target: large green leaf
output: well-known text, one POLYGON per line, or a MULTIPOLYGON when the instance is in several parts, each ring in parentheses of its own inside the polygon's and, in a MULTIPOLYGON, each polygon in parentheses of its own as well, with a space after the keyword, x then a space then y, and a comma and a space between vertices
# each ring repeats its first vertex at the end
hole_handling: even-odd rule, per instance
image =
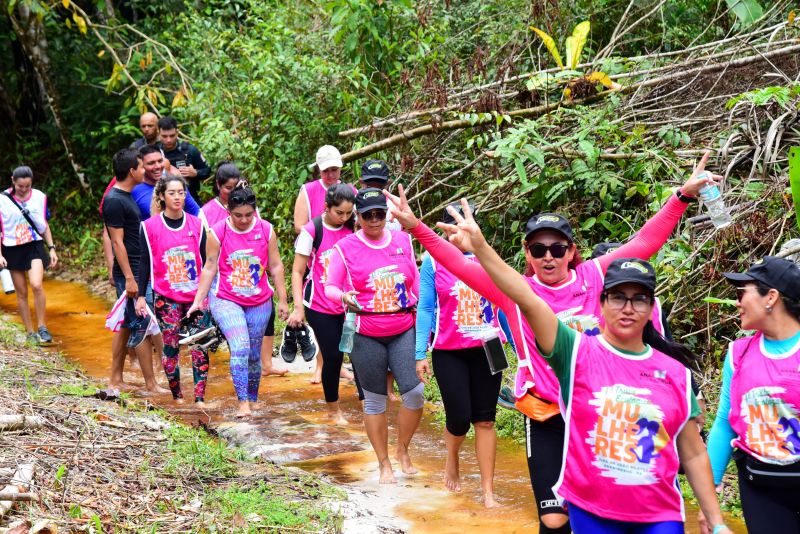
POLYGON ((757 0, 726 0, 726 3, 729 9, 735 14, 740 27, 745 28, 749 27, 763 15, 763 9, 757 0))
POLYGON ((800 228, 800 147, 792 147, 789 151, 789 173, 791 188, 795 210, 796 220, 799 230, 800 228))
POLYGON ((530 29, 536 33, 540 38, 543 42, 548 51, 549 51, 555 60, 559 68, 563 69, 564 65, 561 57, 558 51, 557 46, 554 40, 550 35, 543 31, 531 25, 530 29))
POLYGON ((566 57, 567 63, 566 67, 569 69, 575 69, 578 64, 582 50, 586 43, 590 29, 590 21, 583 21, 574 28, 571 36, 566 39, 566 57))

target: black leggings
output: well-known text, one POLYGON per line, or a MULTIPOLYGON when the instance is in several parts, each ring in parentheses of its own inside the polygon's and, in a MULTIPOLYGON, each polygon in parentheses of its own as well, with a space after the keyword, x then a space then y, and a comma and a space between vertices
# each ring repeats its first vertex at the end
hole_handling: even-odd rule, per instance
POLYGON ((742 509, 748 533, 753 534, 773 534, 778 531, 782 533, 800 533, 800 487, 774 487, 757 484, 747 479, 743 463, 739 460, 737 464, 739 476, 738 477, 742 509))
POLYGON ((560 506, 552 488, 559 479, 562 463, 565 434, 565 423, 562 415, 558 414, 542 422, 525 417, 526 451, 530 478, 539 517, 549 514, 566 514, 565 510, 560 506))
POLYGON ((447 430, 454 436, 463 436, 469 431, 470 423, 495 421, 497 400, 501 385, 502 373, 492 376, 483 347, 479 347, 457 350, 449 350, 433 349, 432 354, 433 371, 440 389, 445 412, 447 430))
MULTIPOLYGON (((333 315, 315 311, 306 306, 305 311, 306 318, 314 333, 318 347, 322 355, 323 364, 322 369, 322 384, 326 402, 335 402, 339 400, 339 388, 340 374, 343 362, 343 354, 339 349, 339 345, 344 323, 344 314, 333 315)), ((355 381, 359 394, 359 398, 363 398, 360 386, 356 377, 355 381)))

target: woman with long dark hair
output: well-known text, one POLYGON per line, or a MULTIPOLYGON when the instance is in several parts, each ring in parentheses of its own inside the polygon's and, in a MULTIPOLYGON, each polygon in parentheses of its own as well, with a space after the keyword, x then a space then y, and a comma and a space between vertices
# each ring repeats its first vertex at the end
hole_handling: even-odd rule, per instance
POLYGON ((558 394, 566 422, 566 435, 559 477, 553 489, 558 506, 567 506, 572 529, 578 534, 600 533, 659 534, 683 534, 685 517, 683 499, 676 479, 681 464, 703 511, 714 526, 714 534, 728 534, 714 492, 709 461, 697 427, 686 422, 700 411, 690 386, 690 371, 685 367, 693 356, 687 348, 663 338, 651 324, 656 278, 652 265, 637 258, 614 258, 607 267, 597 296, 603 323, 600 335, 588 335, 565 325, 545 300, 532 290, 530 282, 510 268, 487 243, 463 200, 463 217, 451 210, 457 225, 441 225, 451 242, 442 239, 414 217, 401 190, 396 216, 436 260, 456 274, 478 265, 461 256, 459 250, 475 253, 486 276, 480 283, 475 277, 464 282, 494 301, 501 301, 500 292, 513 302, 534 336, 539 355, 550 365, 558 384, 558 394))
MULTIPOLYGON (((563 323, 579 332, 598 334, 604 322, 600 310, 600 294, 607 268, 617 258, 634 257, 646 260, 664 245, 688 206, 696 197, 700 188, 714 178, 702 176, 709 154, 706 152, 690 177, 652 218, 644 225, 633 239, 615 251, 590 261, 582 262, 571 225, 563 215, 552 213, 539 213, 530 218, 526 224, 523 244, 527 267, 525 278, 532 291, 545 300, 563 323)), ((506 314, 513 334, 518 360, 514 391, 517 408, 525 415, 526 452, 531 483, 540 520, 539 533, 544 534, 566 534, 570 532, 568 515, 558 502, 552 489, 558 479, 561 467, 566 427, 559 408, 559 382, 550 365, 537 351, 534 333, 524 321, 515 303, 499 291, 484 296, 506 314)), ((492 282, 478 263, 470 262, 453 274, 478 292, 492 282)))

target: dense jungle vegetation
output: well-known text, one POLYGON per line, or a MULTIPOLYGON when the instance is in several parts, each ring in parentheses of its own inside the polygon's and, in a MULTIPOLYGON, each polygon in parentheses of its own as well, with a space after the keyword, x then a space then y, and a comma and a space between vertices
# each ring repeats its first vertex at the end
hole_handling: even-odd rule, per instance
POLYGON ((704 148, 713 149, 711 169, 726 176, 726 200, 736 205, 734 225, 716 233, 702 219, 686 224, 658 257, 664 299, 672 308, 673 329, 704 356, 704 370, 716 369, 726 340, 736 336, 733 308, 714 300, 732 297, 719 273, 771 252, 797 233, 787 175, 787 147, 798 142, 800 31, 790 1, 735 0, 302 0, 291 2, 252 0, 57 0, 2 0, 0 20, 0 119, 6 127, 0 142, 0 165, 5 175, 22 162, 34 168, 37 186, 49 194, 58 241, 72 245, 72 262, 84 266, 100 255, 98 201, 110 177, 110 156, 138 136, 137 117, 145 109, 177 117, 184 136, 201 149, 212 165, 227 159, 235 161, 258 188, 262 213, 279 226, 288 259, 292 206, 300 184, 311 178, 310 163, 318 146, 332 143, 346 153, 346 180, 354 181, 365 156, 386 158, 395 171, 393 187, 402 182, 427 221, 436 221, 445 203, 465 195, 474 199, 497 247, 521 266, 518 231, 533 212, 544 209, 565 212, 577 226, 582 246, 627 239, 681 183, 704 148))

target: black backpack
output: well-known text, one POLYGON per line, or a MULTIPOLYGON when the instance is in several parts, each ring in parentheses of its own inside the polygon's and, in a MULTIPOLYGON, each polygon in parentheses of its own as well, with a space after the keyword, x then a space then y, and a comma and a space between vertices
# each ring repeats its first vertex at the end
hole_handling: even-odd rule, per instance
MULTIPOLYGON (((324 228, 323 227, 322 216, 318 216, 311 219, 314 226, 315 233, 312 244, 312 253, 315 254, 321 245, 323 237, 324 228)), ((303 297, 306 302, 310 300, 313 287, 313 280, 310 284, 306 284, 303 297)), ((308 278, 310 274, 310 270, 307 265, 306 270, 303 278, 304 280, 308 278)))

